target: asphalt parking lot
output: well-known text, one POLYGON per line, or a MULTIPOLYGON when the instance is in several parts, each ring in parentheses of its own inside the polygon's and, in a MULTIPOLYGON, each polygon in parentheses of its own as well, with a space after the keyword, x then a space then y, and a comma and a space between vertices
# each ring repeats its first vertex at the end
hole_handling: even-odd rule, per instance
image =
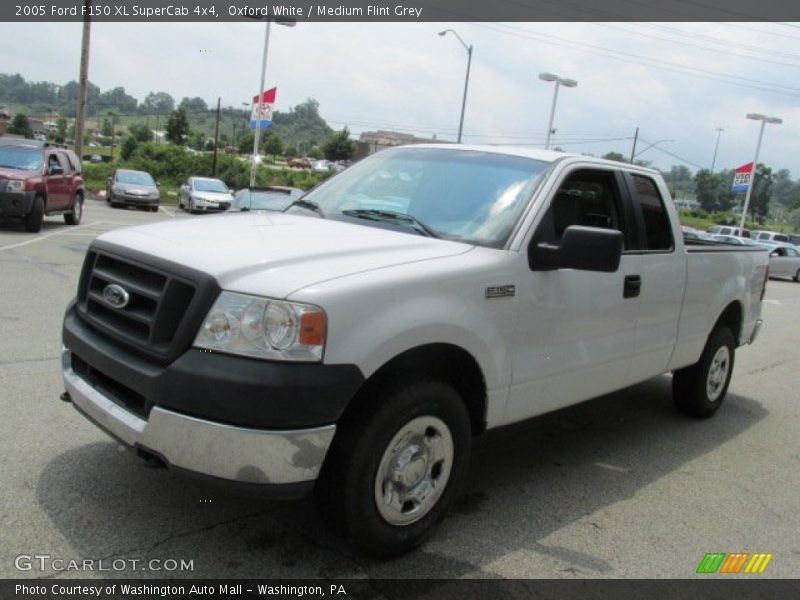
POLYGON ((188 216, 168 208, 154 214, 110 208, 90 200, 81 227, 66 227, 60 218, 47 218, 41 234, 27 234, 17 222, 0 223, 0 384, 3 412, 0 422, 0 529, 0 577, 262 577, 384 578, 395 577, 630 578, 689 578, 707 552, 766 552, 775 555, 762 577, 800 577, 800 400, 800 326, 800 283, 771 280, 764 308, 765 325, 755 345, 740 349, 728 399, 714 419, 694 422, 673 411, 669 376, 484 436, 477 443, 467 489, 435 537, 409 556, 382 562, 355 553, 322 524, 309 501, 280 503, 244 496, 145 466, 59 399, 62 388, 59 364, 60 326, 64 308, 74 294, 83 254, 94 235, 120 226, 188 216), (17 555, 45 554, 62 559, 192 560, 193 572, 141 571, 132 567, 112 572, 19 571, 14 565, 17 555))

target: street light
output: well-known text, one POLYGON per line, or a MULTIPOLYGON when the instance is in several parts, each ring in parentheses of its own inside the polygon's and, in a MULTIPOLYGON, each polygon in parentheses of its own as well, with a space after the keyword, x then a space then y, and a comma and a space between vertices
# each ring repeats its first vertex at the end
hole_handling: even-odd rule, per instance
POLYGON ((467 45, 455 30, 451 29, 447 29, 438 33, 439 36, 445 36, 448 32, 454 35, 465 49, 467 52, 468 58, 461 111, 457 142, 460 144, 462 140, 462 135, 466 101, 468 88, 473 47, 472 45, 467 45))
POLYGON ((782 119, 774 117, 769 117, 762 114, 754 113, 748 113, 746 116, 747 119, 761 121, 761 125, 756 148, 755 156, 751 166, 750 179, 745 198, 740 225, 740 229, 744 229, 748 209, 751 196, 755 181, 755 172, 766 123, 773 124, 782 124, 782 119))
POLYGON ((561 78, 554 74, 547 72, 539 74, 538 79, 549 82, 555 82, 554 93, 546 136, 545 149, 549 149, 551 137, 553 130, 554 117, 559 87, 562 86, 573 88, 579 84, 574 79, 561 78))
MULTIPOLYGON (((266 21, 265 35, 262 60, 260 84, 258 94, 258 108, 253 149, 253 154, 251 164, 250 183, 250 187, 255 186, 256 171, 257 165, 256 159, 258 155, 258 149, 261 130, 261 118, 263 106, 263 93, 265 82, 270 31, 270 27, 273 20, 268 18, 266 21)), ((294 27, 297 21, 286 20, 274 20, 277 24, 289 27, 294 27)))
POLYGON ((717 128, 718 135, 717 138, 713 157, 712 161, 711 170, 712 174, 714 171, 715 165, 721 134, 725 130, 722 128, 717 128))

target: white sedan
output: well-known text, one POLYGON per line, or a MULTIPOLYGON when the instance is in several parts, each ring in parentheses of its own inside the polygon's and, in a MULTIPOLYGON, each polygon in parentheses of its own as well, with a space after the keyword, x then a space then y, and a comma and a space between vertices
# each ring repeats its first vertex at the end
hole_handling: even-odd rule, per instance
POLYGON ((191 213, 204 212, 222 212, 228 210, 233 200, 233 194, 224 182, 218 179, 199 177, 190 177, 181 187, 179 191, 179 207, 191 213))
POLYGON ((800 282, 800 251, 797 247, 788 245, 783 245, 774 248, 770 253, 770 262, 769 266, 770 272, 770 276, 785 277, 792 278, 795 282, 800 282))

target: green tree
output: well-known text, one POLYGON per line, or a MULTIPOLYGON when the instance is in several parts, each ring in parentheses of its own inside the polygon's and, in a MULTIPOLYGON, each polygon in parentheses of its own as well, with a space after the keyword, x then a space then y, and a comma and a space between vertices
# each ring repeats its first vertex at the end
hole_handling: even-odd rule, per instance
POLYGON ((283 143, 279 137, 270 131, 264 139, 263 151, 265 155, 272 155, 272 162, 275 162, 275 156, 281 153, 283 149, 283 143))
POLYGON ((140 112, 147 114, 167 114, 174 110, 175 106, 175 101, 172 96, 165 92, 150 92, 145 98, 140 107, 140 112))
POLYGON ((770 168, 761 163, 758 163, 755 174, 755 178, 750 200, 750 209, 752 217, 759 222, 763 222, 769 212, 769 208, 774 180, 774 176, 770 168))
POLYGON ((619 162, 628 162, 624 155, 618 152, 609 152, 602 156, 603 159, 616 161, 619 162))
POLYGON ((111 119, 106 118, 102 120, 101 134, 105 137, 109 137, 113 136, 113 125, 111 119))
POLYGON ((202 98, 198 97, 188 98, 189 97, 184 97, 179 104, 179 108, 183 108, 188 112, 201 112, 208 111, 208 107, 206 103, 202 98))
POLYGON ((790 206, 793 198, 797 192, 800 185, 791 180, 790 173, 787 169, 780 169, 774 174, 774 178, 772 192, 773 197, 776 203, 784 207, 790 206))
POLYGON ((57 126, 56 135, 55 139, 56 143, 63 143, 67 135, 67 131, 68 125, 66 117, 59 117, 57 120, 57 126))
POLYGON ((12 119, 7 131, 12 134, 22 135, 27 138, 33 138, 33 132, 30 123, 26 114, 22 113, 17 113, 12 119))
POLYGON ((195 150, 203 150, 205 145, 206 138, 203 132, 198 130, 192 130, 188 135, 187 141, 187 145, 191 148, 195 150))
POLYGON ((166 136, 167 140, 176 145, 185 145, 185 138, 189 133, 189 124, 184 107, 179 107, 171 113, 166 126, 166 136))
POLYGON ((355 142, 350 139, 350 133, 347 127, 335 134, 326 141, 322 148, 325 158, 333 161, 350 159, 354 156, 356 148, 355 142))
POLYGON ((126 161, 129 160, 132 155, 136 149, 138 145, 137 139, 132 135, 126 135, 123 140, 120 147, 120 155, 121 159, 126 161))
POLYGON ((254 142, 254 135, 251 131, 247 130, 240 135, 238 142, 238 151, 243 154, 251 154, 254 142))
POLYGON ((153 134, 149 127, 143 123, 133 123, 128 128, 129 133, 135 138, 137 142, 148 142, 153 140, 153 134))

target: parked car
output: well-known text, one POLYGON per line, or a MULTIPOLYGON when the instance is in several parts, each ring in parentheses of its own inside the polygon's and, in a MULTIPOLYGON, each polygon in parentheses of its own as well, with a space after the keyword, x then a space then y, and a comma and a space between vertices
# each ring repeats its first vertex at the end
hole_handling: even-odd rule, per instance
POLYGON ((728 244, 744 246, 760 246, 760 244, 754 240, 747 238, 729 235, 714 234, 710 234, 711 238, 717 241, 723 242, 728 244))
POLYGON ((103 162, 103 157, 100 155, 94 154, 90 156, 90 162, 94 163, 98 163, 103 162))
POLYGON ((199 177, 190 177, 181 187, 179 193, 179 207, 191 213, 206 212, 222 212, 229 209, 233 200, 233 194, 224 182, 218 179, 199 177))
POLYGON ((312 170, 319 172, 329 172, 332 168, 332 162, 325 160, 317 160, 312 163, 312 170))
POLYGON ((742 229, 737 227, 727 226, 715 225, 708 228, 707 232, 711 234, 715 234, 735 236, 740 237, 751 238, 751 232, 747 229, 742 229))
POLYGON ((306 158, 292 158, 287 161, 287 166, 295 168, 307 169, 311 169, 311 161, 306 158))
POLYGON ((62 215, 67 225, 78 225, 81 220, 85 192, 81 163, 76 154, 70 150, 52 147, 37 141, 32 144, 25 142, 17 144, 8 140, 0 145, 0 218, 21 218, 27 232, 41 231, 44 216, 62 215))
POLYGON ((295 200, 301 197, 306 192, 298 188, 279 186, 271 186, 269 187, 252 187, 244 188, 236 192, 234 196, 233 202, 229 210, 231 212, 266 210, 271 211, 281 211, 285 209, 295 200))
POLYGON ((682 231, 684 239, 689 240, 699 240, 714 241, 714 235, 705 232, 697 229, 686 226, 681 226, 682 231))
POLYGON ((783 243, 790 243, 789 235, 781 233, 772 231, 760 231, 753 231, 751 234, 752 239, 759 241, 765 241, 783 243))
POLYGON ((116 169, 106 181, 106 201, 111 207, 130 206, 141 207, 153 212, 158 211, 160 199, 160 191, 158 185, 149 173, 142 171, 123 169, 116 169))
MULTIPOLYGON (((105 232, 89 245, 75 300, 68 305, 63 322, 61 366, 66 396, 82 414, 150 462, 284 495, 317 494, 327 519, 364 550, 386 556, 408 551, 428 537, 457 499, 467 476, 473 435, 601 396, 670 371, 676 408, 693 417, 709 418, 723 405, 738 348, 756 339, 767 278, 768 253, 746 247, 684 243, 667 184, 659 172, 639 166, 544 150, 442 144, 398 147, 376 153, 310 191, 285 212, 256 220, 241 214, 213 220, 177 220, 105 232)), ((650 442, 639 435, 643 453, 650 442)), ((106 468, 92 456, 94 469, 106 468)))
POLYGON ((778 246, 771 250, 769 256, 770 276, 785 277, 791 278, 796 282, 800 282, 800 251, 797 247, 790 245, 778 246))

